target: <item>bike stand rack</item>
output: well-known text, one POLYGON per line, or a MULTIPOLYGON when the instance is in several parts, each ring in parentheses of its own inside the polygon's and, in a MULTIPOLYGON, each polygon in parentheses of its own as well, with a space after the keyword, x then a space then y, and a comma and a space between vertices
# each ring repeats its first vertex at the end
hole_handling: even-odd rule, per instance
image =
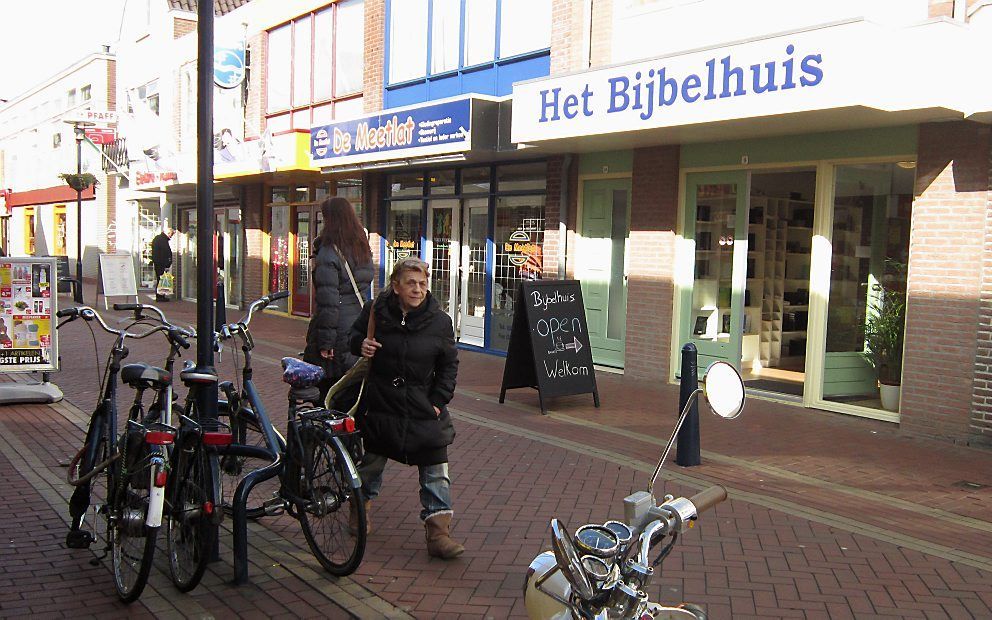
MULTIPOLYGON (((233 521, 232 528, 233 532, 234 578, 234 585, 242 585, 248 581, 247 544, 247 502, 252 489, 258 484, 277 476, 282 472, 283 462, 281 456, 277 456, 271 463, 246 475, 239 484, 233 499, 233 521)), ((248 446, 239 446, 237 455, 255 458, 272 458, 273 454, 267 449, 248 446)))

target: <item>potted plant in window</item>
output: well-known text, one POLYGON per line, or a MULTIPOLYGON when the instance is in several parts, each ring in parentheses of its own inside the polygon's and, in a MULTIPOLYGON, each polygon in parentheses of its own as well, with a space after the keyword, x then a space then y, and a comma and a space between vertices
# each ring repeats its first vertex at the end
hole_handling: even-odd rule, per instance
POLYGON ((865 358, 874 369, 879 383, 880 395, 883 408, 890 411, 898 411, 899 407, 906 307, 905 292, 891 286, 874 284, 876 305, 869 309, 865 327, 865 358))
POLYGON ((92 174, 87 172, 85 173, 62 173, 58 175, 62 180, 74 190, 79 192, 83 191, 91 186, 95 186, 99 184, 98 179, 92 174))

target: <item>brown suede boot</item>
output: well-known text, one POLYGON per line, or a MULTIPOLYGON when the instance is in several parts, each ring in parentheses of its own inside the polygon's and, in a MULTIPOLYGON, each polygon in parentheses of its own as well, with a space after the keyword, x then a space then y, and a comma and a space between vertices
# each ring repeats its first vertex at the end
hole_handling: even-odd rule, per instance
MULTIPOLYGON (((353 501, 349 503, 349 533, 353 536, 357 535, 358 531, 358 517, 356 507, 355 509, 356 503, 353 501)), ((368 535, 372 533, 371 514, 371 500, 367 500, 364 502, 366 521, 366 534, 368 535)))
POLYGON ((456 558, 464 552, 464 546, 456 541, 450 536, 449 531, 452 514, 451 512, 431 514, 425 521, 427 549, 430 556, 446 559, 456 558))

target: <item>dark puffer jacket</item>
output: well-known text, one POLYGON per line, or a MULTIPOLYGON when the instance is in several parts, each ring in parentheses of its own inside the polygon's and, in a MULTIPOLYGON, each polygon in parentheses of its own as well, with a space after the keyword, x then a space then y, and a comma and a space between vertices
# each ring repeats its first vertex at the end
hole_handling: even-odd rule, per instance
MULTIPOLYGON (((370 374, 366 384, 366 413, 358 419, 366 451, 411 465, 431 465, 447 462, 447 446, 454 441, 455 431, 446 406, 453 396, 455 390, 458 361, 451 320, 430 294, 420 306, 403 317, 396 295, 390 293, 378 297, 375 303, 376 323, 375 339, 383 345, 373 357, 370 374), (434 405, 442 411, 439 417, 434 413, 434 405)), ((358 355, 367 332, 369 312, 373 304, 367 304, 351 329, 351 351, 358 355)))
MULTIPOLYGON (((314 289, 315 309, 308 327, 304 361, 325 367, 331 381, 336 380, 357 361, 357 357, 351 354, 348 340, 350 327, 362 310, 342 260, 333 247, 321 247, 318 240, 315 244, 312 265, 312 281, 314 289), (334 350, 334 360, 329 364, 320 356, 320 350, 334 350)), ((374 265, 370 262, 362 266, 350 265, 363 299, 368 299, 374 271, 374 265)))

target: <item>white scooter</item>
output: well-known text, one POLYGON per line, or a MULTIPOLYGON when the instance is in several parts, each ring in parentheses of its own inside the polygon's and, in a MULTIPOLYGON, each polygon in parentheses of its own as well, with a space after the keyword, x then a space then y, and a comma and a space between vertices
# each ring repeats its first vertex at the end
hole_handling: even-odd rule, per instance
POLYGON ((528 569, 525 587, 525 604, 529 618, 536 620, 569 620, 660 619, 705 620, 706 614, 702 608, 691 604, 668 606, 650 601, 644 589, 681 534, 693 526, 699 514, 727 498, 726 490, 721 486, 713 486, 689 498, 666 495, 661 503, 656 502, 653 492, 655 482, 693 402, 703 393, 710 410, 727 420, 737 417, 743 409, 745 398, 744 383, 736 368, 724 362, 715 362, 708 367, 702 382, 704 387, 694 391, 680 415, 677 425, 652 476, 647 491, 639 491, 624 499, 624 522, 618 521, 584 525, 571 534, 558 519, 551 519, 552 551, 543 552, 532 561, 528 569), (666 539, 671 539, 652 560, 652 546, 666 539))

